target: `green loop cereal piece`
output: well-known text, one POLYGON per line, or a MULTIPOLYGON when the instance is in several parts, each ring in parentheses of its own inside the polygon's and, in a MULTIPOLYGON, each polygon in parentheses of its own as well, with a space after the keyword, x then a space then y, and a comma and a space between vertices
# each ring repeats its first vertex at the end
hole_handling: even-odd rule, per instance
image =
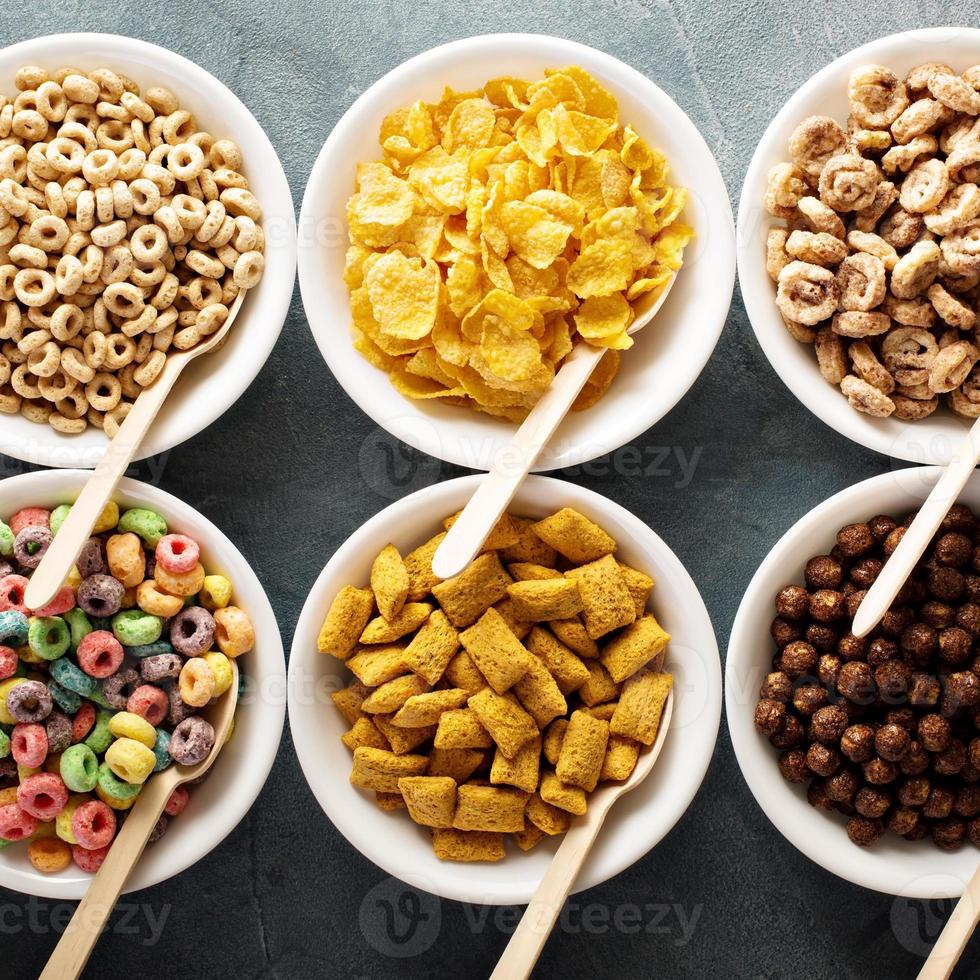
POLYGON ((77 713, 81 705, 81 698, 77 693, 68 690, 54 680, 48 679, 47 685, 52 698, 56 705, 65 713, 72 716, 77 713))
POLYGON ((96 679, 83 672, 78 666, 68 659, 61 658, 51 664, 50 673, 54 680, 69 691, 86 698, 90 698, 99 689, 96 679))
POLYGON ((60 761, 60 775, 66 787, 73 792, 90 792, 95 788, 100 773, 98 760, 92 749, 85 743, 73 744, 63 752, 60 761))
POLYGON ((171 738, 170 733, 163 729, 158 729, 156 740, 153 750, 156 760, 153 771, 158 772, 162 771, 169 767, 172 761, 169 751, 170 742, 171 738))
POLYGON ((160 640, 156 642, 128 647, 125 652, 129 656, 140 659, 163 654, 170 654, 174 653, 172 645, 168 642, 160 640))
POLYGON ((85 612, 81 608, 76 606, 63 615, 63 619, 67 622, 70 628, 71 636, 71 646, 76 649, 84 637, 94 630, 94 628, 85 612))
POLYGON ((0 758, 4 758, 9 755, 11 742, 9 737, 6 732, 0 730, 0 758))
POLYGON ((160 617, 147 613, 137 608, 122 611, 115 614, 111 619, 113 633, 122 645, 128 647, 145 645, 155 643, 162 635, 163 621, 160 617))
POLYGON ((102 791, 114 798, 120 800, 129 800, 138 795, 142 787, 138 784, 132 784, 120 779, 111 769, 108 763, 104 762, 98 767, 98 784, 102 791))
POLYGON ((109 729, 109 721, 114 713, 100 708, 97 712, 95 722, 92 729, 83 744, 87 745, 97 755, 102 755, 114 739, 109 729))
POLYGON ((69 504, 62 504, 52 510, 49 519, 49 527, 52 535, 56 534, 66 519, 71 508, 69 504))
POLYGON ((7 610, 0 613, 0 644, 14 648, 24 646, 28 640, 28 619, 24 614, 16 610, 7 610))
POLYGON ((15 537, 10 527, 0 520, 0 556, 9 557, 13 554, 14 539, 15 537))
POLYGON ((126 511, 119 520, 117 529, 121 532, 131 532, 137 534, 148 546, 155 548, 160 539, 168 532, 167 521, 159 514, 146 508, 135 508, 126 511))
POLYGON ((37 656, 47 661, 55 661, 66 653, 70 645, 71 639, 68 625, 60 616, 50 617, 32 617, 29 623, 28 644, 32 652, 37 656))

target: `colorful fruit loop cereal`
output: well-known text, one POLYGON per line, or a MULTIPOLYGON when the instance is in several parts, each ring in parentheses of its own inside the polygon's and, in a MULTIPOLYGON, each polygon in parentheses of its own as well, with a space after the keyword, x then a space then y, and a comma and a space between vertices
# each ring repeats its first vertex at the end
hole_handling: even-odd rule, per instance
MULTIPOLYGON (((97 871, 117 831, 148 778, 175 762, 190 766, 205 759, 214 745, 214 730, 197 712, 229 689, 233 676, 230 660, 252 650, 255 634, 247 614, 232 604, 233 584, 221 574, 204 575, 198 543, 186 535, 170 533, 163 516, 140 507, 121 513, 114 503, 107 506, 57 598, 41 611, 23 606, 23 594, 37 556, 51 540, 69 508, 24 508, 0 526, 0 849, 27 839, 29 861, 40 872, 55 873, 74 863, 84 871, 97 871)), ((182 787, 168 806, 167 816, 176 817, 187 803, 188 791, 182 787)))
POLYGON ((355 680, 331 697, 351 729, 341 738, 353 753, 352 784, 373 792, 382 810, 406 809, 415 822, 431 829, 435 854, 446 861, 496 861, 503 857, 505 834, 526 851, 546 836, 564 833, 574 815, 586 813, 588 795, 600 782, 627 780, 643 747, 653 744, 673 678, 661 670, 669 637, 646 607, 654 579, 614 558, 617 542, 587 517, 567 507, 539 522, 505 514, 487 541, 485 551, 458 576, 441 582, 432 574, 431 559, 444 535, 440 533, 403 558, 391 544, 374 561, 368 587, 345 586, 332 601, 318 638, 318 650, 344 661, 355 680))
POLYGON ((931 416, 942 400, 953 412, 968 418, 980 418, 980 353, 975 334, 980 266, 980 65, 959 74, 945 64, 929 63, 915 67, 903 80, 885 65, 865 65, 850 74, 847 131, 829 116, 813 116, 801 121, 789 139, 790 160, 770 169, 765 202, 768 212, 786 223, 768 231, 766 268, 777 285, 776 303, 793 338, 813 345, 822 378, 840 388, 853 408, 870 416, 915 421, 931 416))
POLYGON ((633 344, 626 332, 634 317, 633 300, 662 289, 681 266, 683 249, 694 233, 678 220, 686 201, 686 191, 668 185, 668 161, 618 118, 617 100, 583 68, 569 66, 530 83, 514 78, 496 78, 477 91, 455 92, 447 87, 438 103, 417 102, 388 115, 380 129, 383 161, 359 164, 355 192, 346 205, 350 240, 344 277, 351 294, 354 345, 367 360, 388 373, 395 389, 413 399, 437 399, 516 421, 522 419, 546 389, 578 338, 609 350, 575 407, 582 410, 597 401, 617 373, 619 353, 633 344))
POLYGON ((168 90, 154 85, 142 92, 132 80, 105 67, 86 74, 64 67, 52 73, 30 65, 15 73, 16 96, 0 99, 0 297, 0 412, 17 413, 71 435, 93 424, 113 436, 141 390, 158 378, 170 349, 186 350, 221 327, 238 292, 256 285, 264 272, 262 210, 242 173, 243 156, 235 142, 206 133, 168 90))

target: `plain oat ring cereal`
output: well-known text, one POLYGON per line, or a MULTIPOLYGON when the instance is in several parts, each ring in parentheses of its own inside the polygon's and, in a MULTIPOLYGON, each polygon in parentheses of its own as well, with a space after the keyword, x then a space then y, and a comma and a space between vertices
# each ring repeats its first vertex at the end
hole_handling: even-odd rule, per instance
POLYGON ((980 417, 980 350, 976 333, 980 283, 980 66, 967 67, 961 74, 947 64, 927 63, 915 68, 903 79, 884 65, 866 65, 852 72, 847 90, 850 112, 845 128, 829 116, 812 116, 800 122, 788 141, 791 160, 770 169, 764 206, 784 223, 770 229, 766 245, 767 271, 777 285, 776 302, 792 337, 814 345, 822 378, 839 387, 854 409, 869 415, 913 421, 929 417, 942 401, 957 414, 971 419, 980 417))
POLYGON ((188 349, 219 327, 238 293, 257 284, 265 267, 261 207, 248 188, 241 151, 232 141, 204 131, 169 90, 155 85, 143 91, 130 79, 105 67, 86 73, 68 66, 53 72, 27 65, 14 76, 16 94, 0 103, 0 412, 21 414, 69 435, 95 425, 112 437, 140 391, 157 380, 170 349, 188 349))

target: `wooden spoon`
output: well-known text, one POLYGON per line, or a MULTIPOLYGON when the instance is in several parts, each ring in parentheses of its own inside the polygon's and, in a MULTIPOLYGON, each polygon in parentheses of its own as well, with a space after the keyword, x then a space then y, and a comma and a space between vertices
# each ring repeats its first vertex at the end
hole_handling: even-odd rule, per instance
POLYGON ((231 688, 203 713, 216 731, 214 746, 206 759, 194 766, 175 765, 149 778, 113 842, 103 863, 90 885, 38 980, 71 980, 80 976, 132 870, 142 853, 149 837, 173 792, 179 786, 202 775, 211 767, 225 743, 233 720, 238 698, 238 670, 233 659, 231 688))
POLYGON ((974 874, 951 915, 918 976, 918 980, 945 980, 949 978, 967 945, 980 919, 980 868, 974 874))
POLYGON ((489 980, 527 980, 531 973, 547 941, 567 897, 595 841, 611 806, 618 798, 639 786, 652 770, 663 747, 672 714, 673 696, 671 691, 665 703, 657 737, 652 747, 641 755, 630 777, 621 784, 605 784, 590 795, 587 813, 572 823, 497 965, 489 980))
MULTIPOLYGON (((474 559, 492 529, 503 514, 520 486, 607 350, 579 341, 555 376, 550 386, 531 410, 511 441, 497 452, 491 469, 448 532, 433 557, 432 568, 434 573, 444 580, 458 574, 474 559)), ((634 321, 627 333, 633 335, 650 322, 663 305, 677 277, 676 273, 666 284, 652 306, 634 321)))
POLYGON ((223 343, 242 305, 247 290, 241 290, 230 308, 227 318, 219 329, 188 350, 170 352, 160 374, 152 384, 142 390, 69 512, 31 578, 25 591, 23 602, 29 609, 40 609, 51 601, 65 581, 81 549, 133 458, 148 430, 183 369, 198 356, 213 351, 223 343))
POLYGON ((853 620, 852 633, 860 638, 871 632, 891 606, 903 585, 908 579, 951 507, 956 501, 980 460, 980 418, 971 427, 965 441, 949 463, 905 532, 894 552, 889 557, 859 606, 853 620))

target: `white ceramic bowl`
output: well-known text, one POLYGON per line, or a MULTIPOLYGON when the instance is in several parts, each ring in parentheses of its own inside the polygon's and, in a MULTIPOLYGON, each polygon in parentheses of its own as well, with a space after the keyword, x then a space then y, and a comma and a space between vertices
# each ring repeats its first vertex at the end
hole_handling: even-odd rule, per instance
POLYGON ((800 121, 813 114, 830 115, 845 126, 848 113, 847 88, 849 76, 856 67, 871 63, 885 64, 901 76, 916 65, 931 61, 945 62, 962 70, 980 60, 980 30, 955 27, 943 27, 901 33, 877 40, 849 52, 812 76, 789 100, 768 126, 749 165, 739 203, 737 239, 739 283, 746 310, 757 338, 776 373, 806 407, 834 430, 866 447, 895 458, 924 463, 945 463, 959 445, 969 424, 943 406, 927 419, 909 424, 893 418, 877 419, 852 409, 840 390, 821 379, 812 345, 798 343, 788 334, 775 303, 776 288, 765 269, 765 243, 768 230, 778 221, 766 213, 763 203, 769 167, 789 159, 788 138, 800 121))
MULTIPOLYGON (((317 653, 316 637, 333 597, 343 585, 366 583, 373 558, 390 541, 405 554, 441 529, 440 519, 464 506, 481 478, 471 475, 421 490, 392 504, 356 531, 332 557, 313 587, 297 626, 290 655, 288 700, 290 725, 295 748, 308 782, 325 813, 354 847, 384 870, 424 890, 451 899, 483 904, 527 903, 558 846, 554 839, 525 854, 508 845, 507 857, 495 864, 442 863, 433 854, 428 831, 413 824, 404 812, 386 813, 377 808, 372 795, 350 785, 351 753, 339 738, 349 727, 329 699, 329 693, 350 683, 353 677, 338 659, 317 653)), ((614 805, 597 843, 575 887, 577 891, 597 885, 628 867, 655 846, 682 816, 700 786, 713 752, 720 717, 721 683, 718 650, 710 620, 696 586, 676 556, 652 530, 620 506, 592 491, 546 477, 530 477, 519 491, 511 512, 540 518, 563 506, 572 506, 593 519, 617 539, 623 560, 650 573, 657 582, 651 602, 658 619, 672 635, 666 666, 675 674, 675 704, 671 728, 653 774, 639 787, 614 805)))
MULTIPOLYGON (((285 668, 283 649, 275 614, 251 565, 225 535, 203 515, 162 489, 124 478, 114 498, 122 509, 139 505, 162 513, 172 530, 184 531, 201 544, 202 562, 208 570, 224 573, 233 582, 235 602, 250 614, 256 633, 256 647, 238 662, 246 681, 236 714, 236 730, 204 783, 191 789, 190 803, 180 816, 172 820, 164 837, 146 849, 126 886, 127 892, 149 887, 176 875, 208 854, 239 824, 260 792, 275 760, 283 728, 285 668)), ((0 515, 8 516, 28 505, 49 507, 72 502, 91 474, 80 470, 48 470, 9 478, 0 483, 0 515)), ((53 899, 80 899, 93 878, 73 865, 64 871, 50 876, 36 871, 26 857, 26 845, 14 844, 0 851, 0 885, 22 892, 53 899)))
MULTIPOLYGON (((938 466, 897 470, 864 481, 831 497, 804 516, 783 535, 764 560, 748 586, 734 622, 727 655, 725 690, 727 718, 734 748, 742 773, 761 808, 782 834, 811 860, 847 881, 890 894, 916 898, 956 897, 977 868, 978 852, 968 844, 957 852, 945 853, 926 841, 911 843, 887 832, 874 847, 863 849, 849 842, 842 815, 819 812, 807 803, 805 789, 784 781, 777 767, 777 751, 754 729, 753 714, 761 683, 769 668, 774 648, 769 634, 776 592, 785 585, 802 582, 804 564, 811 556, 828 553, 840 527, 884 513, 899 517, 922 504, 942 470, 938 466)), ((974 474, 959 499, 980 513, 980 474, 974 474)))
MULTIPOLYGON (((30 63, 52 70, 68 64, 87 70, 105 66, 124 72, 144 88, 158 83, 172 90, 182 105, 193 113, 203 129, 237 142, 243 151, 245 175, 263 208, 266 237, 266 267, 260 285, 250 292, 222 350, 194 360, 182 374, 138 452, 138 459, 165 452, 197 434, 217 419, 241 396, 264 364, 277 339, 289 305, 295 274, 296 242, 293 202, 283 169, 269 139, 253 115, 225 85, 200 66, 164 48, 143 41, 117 35, 82 33, 45 36, 0 49, 0 93, 11 94, 15 70, 30 63)), ((91 426, 79 435, 65 435, 16 415, 1 415, 0 420, 0 452, 44 466, 94 467, 108 441, 102 431, 91 426)))
POLYGON ((574 465, 605 454, 635 438, 663 417, 686 393, 711 355, 725 322, 734 282, 734 241, 729 197, 712 153, 686 114, 654 82, 611 56, 572 41, 543 35, 516 34, 479 36, 446 44, 414 57, 384 76, 361 95, 330 133, 316 161, 305 192, 300 222, 299 278, 307 318, 324 359, 345 391, 376 423, 409 445, 452 463, 486 471, 515 428, 502 420, 430 401, 411 401, 395 392, 384 373, 368 364, 351 346, 349 297, 342 276, 347 239, 345 204, 353 190, 356 162, 379 159, 378 130, 385 115, 418 99, 437 100, 445 85, 465 91, 501 74, 536 79, 545 68, 576 64, 593 73, 619 99, 620 117, 665 153, 672 167, 672 180, 692 192, 684 219, 696 229, 697 238, 686 251, 684 268, 656 320, 636 336, 636 344, 622 359, 620 373, 608 394, 594 408, 568 416, 537 463, 538 471, 574 465))

